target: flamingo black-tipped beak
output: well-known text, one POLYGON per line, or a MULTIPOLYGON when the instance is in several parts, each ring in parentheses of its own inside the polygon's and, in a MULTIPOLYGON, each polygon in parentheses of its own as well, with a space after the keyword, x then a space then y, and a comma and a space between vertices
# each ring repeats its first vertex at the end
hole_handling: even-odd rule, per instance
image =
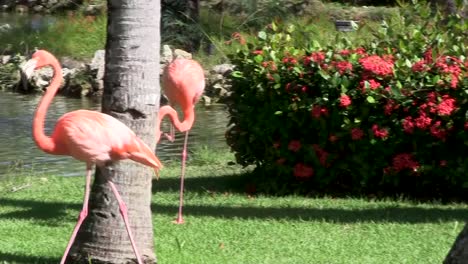
POLYGON ((24 63, 20 68, 23 73, 26 77, 28 79, 30 79, 32 77, 33 73, 36 68, 38 63, 37 59, 35 59, 33 58, 24 63))
POLYGON ((159 167, 158 169, 154 169, 155 177, 156 175, 156 180, 159 180, 160 177, 159 172, 159 167))

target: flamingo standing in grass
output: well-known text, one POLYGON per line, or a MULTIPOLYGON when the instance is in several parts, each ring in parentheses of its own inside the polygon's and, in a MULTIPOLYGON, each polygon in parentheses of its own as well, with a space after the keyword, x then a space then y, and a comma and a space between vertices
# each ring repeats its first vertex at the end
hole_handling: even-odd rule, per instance
POLYGON ((195 119, 195 114, 194 109, 195 105, 199 100, 204 90, 205 84, 204 72, 200 64, 193 60, 187 59, 177 58, 167 65, 163 71, 162 82, 163 90, 171 105, 178 105, 182 110, 184 117, 183 121, 179 120, 176 110, 172 106, 167 105, 160 108, 156 125, 156 139, 158 143, 162 134, 160 130, 161 121, 167 114, 170 118, 172 123, 169 135, 165 133, 164 134, 170 141, 174 141, 174 126, 181 132, 185 132, 185 137, 182 155, 181 174, 180 190, 179 209, 177 219, 173 222, 181 225, 184 221, 182 215, 185 168, 187 154, 187 146, 189 130, 191 129, 195 119))
MULTIPOLYGON (((62 81, 62 74, 60 65, 56 58, 48 52, 43 50, 38 50, 33 54, 31 59, 21 68, 27 77, 31 76, 34 70, 50 65, 54 71, 54 76, 37 109, 33 121, 33 138, 38 147, 45 152, 54 155, 67 155, 86 163, 86 181, 83 208, 79 215, 78 220, 60 263, 64 263, 81 225, 88 213, 88 203, 90 191, 91 175, 93 165, 104 166, 108 162, 129 159, 153 168, 157 176, 162 165, 151 149, 140 139, 136 136, 134 132, 124 124, 109 115, 94 111, 82 110, 73 111, 65 114, 58 120, 50 138, 44 132, 44 123, 47 110, 62 81)), ((113 182, 109 180, 108 182, 112 191, 116 197, 135 255, 139 264, 143 264, 130 229, 127 210, 126 206, 113 182)))

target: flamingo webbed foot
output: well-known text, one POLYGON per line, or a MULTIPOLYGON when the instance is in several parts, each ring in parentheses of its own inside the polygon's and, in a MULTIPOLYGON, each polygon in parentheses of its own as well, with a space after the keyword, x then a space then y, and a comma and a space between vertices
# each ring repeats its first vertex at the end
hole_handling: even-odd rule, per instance
POLYGON ((165 133, 163 134, 165 138, 171 142, 174 142, 175 138, 176 137, 172 135, 167 133, 165 133))

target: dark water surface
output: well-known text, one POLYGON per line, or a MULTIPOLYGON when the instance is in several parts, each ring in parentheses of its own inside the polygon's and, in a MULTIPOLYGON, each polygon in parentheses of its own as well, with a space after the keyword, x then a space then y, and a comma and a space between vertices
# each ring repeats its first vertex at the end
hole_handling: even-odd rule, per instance
MULTIPOLYGON (((28 172, 63 175, 70 176, 84 175, 85 164, 67 156, 58 156, 46 154, 37 148, 31 136, 33 115, 41 96, 33 95, 24 95, 0 91, 0 176, 12 170, 21 170, 28 172)), ((228 117, 225 106, 219 105, 206 107, 199 105, 196 109, 196 120, 189 137, 189 150, 202 146, 207 146, 212 149, 222 149, 227 148, 224 138, 228 117)), ((94 102, 88 99, 75 99, 56 96, 53 101, 48 111, 45 131, 49 136, 57 119, 64 113, 79 109, 100 110, 99 102, 94 102)), ((163 162, 169 159, 178 159, 182 150, 183 140, 183 134, 176 133, 176 141, 172 143, 164 140, 157 146, 157 155, 163 162)), ((163 130, 168 131, 169 123, 167 117, 163 124, 163 130)))

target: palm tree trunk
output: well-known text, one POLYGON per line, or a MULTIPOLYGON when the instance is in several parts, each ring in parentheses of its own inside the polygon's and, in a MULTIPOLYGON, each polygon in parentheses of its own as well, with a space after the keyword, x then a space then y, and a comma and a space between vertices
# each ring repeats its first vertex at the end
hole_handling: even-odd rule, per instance
POLYGON ((468 262, 468 224, 465 224, 464 228, 463 229, 458 236, 451 249, 443 263, 444 264, 467 264, 468 262))
MULTIPOLYGON (((106 53, 106 63, 104 81, 104 91, 102 103, 102 111, 115 117, 127 125, 151 147, 155 149, 155 124, 160 95, 159 80, 160 24, 160 0, 121 0, 119 1, 108 1, 108 19, 106 53)), ((131 161, 126 161, 108 165, 105 169, 97 169, 90 198, 89 214, 78 234, 76 241, 66 263, 89 263, 90 258, 93 264, 98 263, 128 263, 136 260, 119 209, 117 201, 106 180, 111 179, 115 184, 128 208, 130 225, 139 251, 144 263, 156 263, 156 256, 154 252, 152 217, 150 206, 151 202, 151 187, 153 172, 148 168, 131 161)))

